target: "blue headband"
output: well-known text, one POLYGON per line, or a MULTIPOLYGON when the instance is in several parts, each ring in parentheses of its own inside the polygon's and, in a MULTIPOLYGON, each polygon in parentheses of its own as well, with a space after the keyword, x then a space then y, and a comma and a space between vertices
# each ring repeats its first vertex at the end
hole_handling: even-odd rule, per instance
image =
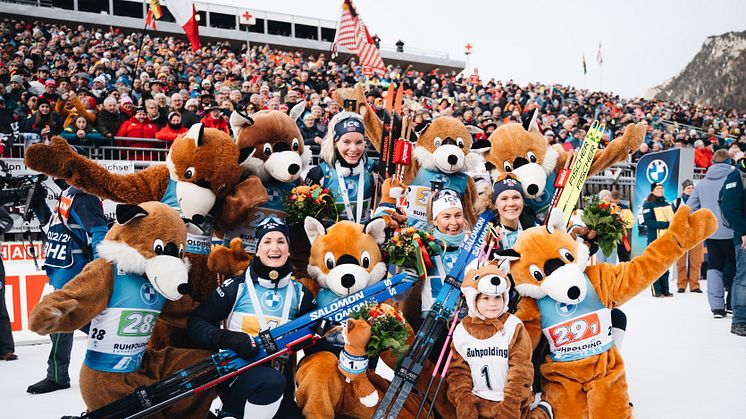
POLYGON ((261 242, 263 236, 270 232, 275 231, 280 231, 288 240, 289 232, 287 225, 280 219, 273 215, 270 215, 262 221, 260 223, 257 227, 256 236, 257 242, 261 242))
POLYGON ((344 134, 351 132, 356 132, 364 135, 364 131, 365 132, 363 123, 355 117, 349 117, 337 123, 334 128, 334 142, 338 141, 344 134))
POLYGON ((492 202, 495 202, 500 194, 507 190, 513 190, 517 191, 522 194, 522 186, 520 182, 512 177, 506 177, 505 179, 499 180, 493 184, 492 197, 492 202))

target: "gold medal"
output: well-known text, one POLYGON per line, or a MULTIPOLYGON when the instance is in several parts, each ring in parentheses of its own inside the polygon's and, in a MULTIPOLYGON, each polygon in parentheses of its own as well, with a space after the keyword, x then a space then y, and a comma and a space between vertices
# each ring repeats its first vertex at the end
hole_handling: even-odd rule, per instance
POLYGON ((274 270, 271 270, 269 273, 269 278, 272 280, 276 280, 279 276, 279 275, 278 271, 274 270))

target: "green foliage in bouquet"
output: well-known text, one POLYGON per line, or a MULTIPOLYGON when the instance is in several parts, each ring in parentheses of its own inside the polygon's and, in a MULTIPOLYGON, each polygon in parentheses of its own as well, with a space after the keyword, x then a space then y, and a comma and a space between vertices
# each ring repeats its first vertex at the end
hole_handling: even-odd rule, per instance
POLYGON ((338 218, 337 211, 334 198, 328 188, 323 188, 318 185, 307 186, 302 185, 293 188, 291 192, 283 198, 283 204, 287 214, 287 223, 291 226, 302 224, 308 215, 319 220, 326 218, 338 218))
POLYGON ((400 355, 406 352, 408 348, 406 342, 408 335, 403 315, 390 305, 385 303, 369 303, 360 307, 358 310, 351 313, 349 318, 366 320, 371 326, 372 336, 366 348, 368 356, 376 356, 385 351, 391 349, 395 354, 400 355))
POLYGON ((604 200, 600 201, 597 196, 587 200, 588 206, 583 210, 583 214, 581 218, 588 228, 596 232, 597 243, 605 256, 608 257, 612 254, 616 245, 622 240, 624 234, 625 224, 621 214, 622 210, 618 205, 604 200))
POLYGON ((389 262, 401 268, 406 268, 415 269, 420 276, 424 274, 428 268, 432 266, 431 256, 440 254, 440 248, 432 234, 412 227, 409 227, 396 231, 390 240, 384 245, 383 249, 387 256, 389 262))

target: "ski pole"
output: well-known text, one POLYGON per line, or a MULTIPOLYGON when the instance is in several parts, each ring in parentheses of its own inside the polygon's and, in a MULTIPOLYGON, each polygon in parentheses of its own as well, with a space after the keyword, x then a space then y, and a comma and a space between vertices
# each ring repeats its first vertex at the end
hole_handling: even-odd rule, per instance
POLYGON ((438 395, 440 389, 444 380, 444 378, 447 372, 453 357, 453 349, 450 349, 448 356, 445 363, 444 368, 441 374, 437 385, 429 408, 426 414, 425 418, 429 417, 436 402, 438 395))
MULTIPOLYGON (((428 395, 430 391, 446 352, 449 348, 453 333, 458 322, 459 313, 462 308, 464 299, 461 297, 451 325, 438 358, 437 362, 434 367, 422 400, 416 416, 418 419, 427 401, 428 395)), ((432 409, 433 400, 430 405, 432 409)), ((427 417, 429 416, 429 411, 427 417)))

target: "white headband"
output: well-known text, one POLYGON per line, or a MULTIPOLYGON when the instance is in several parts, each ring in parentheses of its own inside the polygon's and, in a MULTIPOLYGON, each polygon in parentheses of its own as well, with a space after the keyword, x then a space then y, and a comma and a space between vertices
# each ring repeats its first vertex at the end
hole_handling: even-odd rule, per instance
POLYGON ((456 193, 451 191, 444 191, 432 202, 432 215, 434 220, 439 214, 448 209, 453 208, 463 209, 462 204, 460 199, 456 193))

